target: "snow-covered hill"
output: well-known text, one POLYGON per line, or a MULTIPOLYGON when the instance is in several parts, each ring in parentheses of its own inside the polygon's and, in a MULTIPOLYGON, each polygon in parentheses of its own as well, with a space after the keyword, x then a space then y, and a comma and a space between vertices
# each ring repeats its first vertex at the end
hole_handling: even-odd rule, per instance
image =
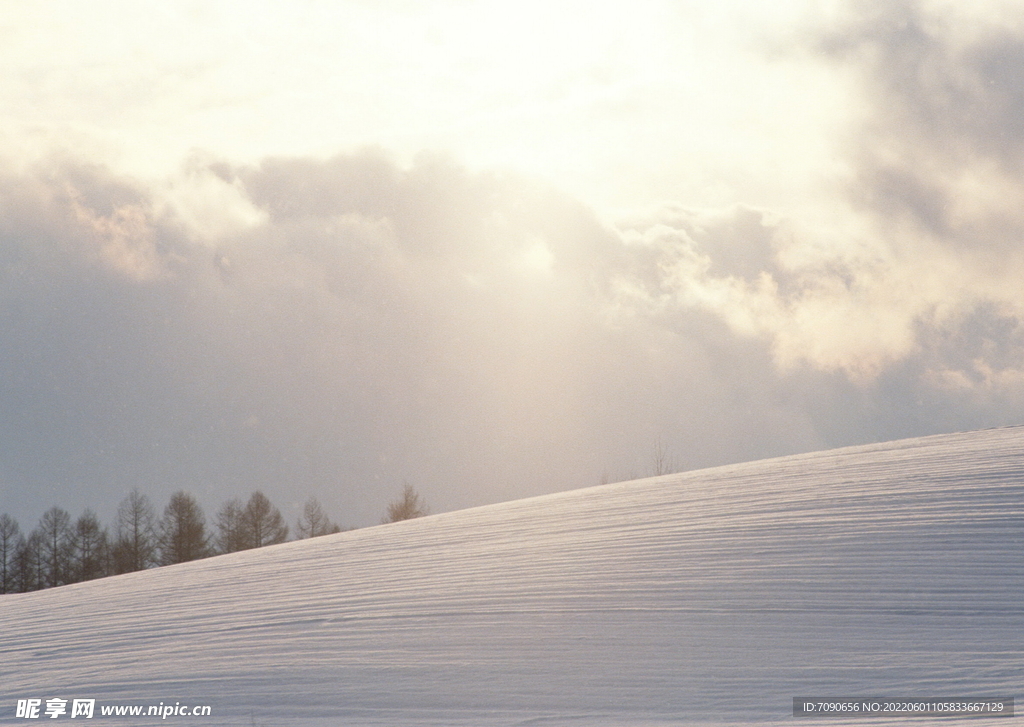
POLYGON ((1008 428, 843 449, 610 485, 451 513, 34 593, 0 597, 0 724, 30 724, 15 715, 17 699, 82 698, 98 700, 93 724, 316 725, 573 725, 813 723, 792 718, 792 697, 998 697, 1018 695, 1024 680, 1024 428, 1008 428), (160 704, 211 705, 212 716, 139 719, 99 716, 100 704, 160 704))

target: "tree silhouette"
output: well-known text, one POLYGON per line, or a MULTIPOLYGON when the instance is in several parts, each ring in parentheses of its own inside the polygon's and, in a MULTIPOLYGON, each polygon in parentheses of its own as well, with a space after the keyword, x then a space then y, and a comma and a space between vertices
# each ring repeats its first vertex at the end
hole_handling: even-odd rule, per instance
POLYGON ((14 558, 17 545, 22 538, 19 525, 16 520, 5 512, 0 518, 0 594, 14 592, 14 558))
POLYGON ((674 473, 678 471, 678 467, 674 459, 669 454, 661 437, 658 437, 653 448, 652 461, 651 476, 657 476, 674 473))
POLYGON ((288 527, 278 509, 272 505, 267 497, 260 491, 255 491, 240 514, 241 531, 247 548, 256 548, 283 542, 288 538, 288 527))
POLYGON ((316 498, 312 497, 305 502, 303 514, 297 524, 297 531, 299 538, 310 538, 340 532, 340 526, 330 521, 316 498))
POLYGON ((106 530, 102 527, 96 515, 90 510, 86 510, 78 519, 73 527, 72 544, 73 571, 71 580, 82 581, 94 579, 108 574, 109 552, 109 544, 106 530))
POLYGON ((73 546, 70 515, 60 507, 54 506, 45 512, 40 521, 38 528, 41 537, 42 581, 45 587, 54 587, 71 581, 71 559, 73 546))
POLYGON ((193 496, 183 491, 178 491, 171 496, 160 524, 160 561, 165 565, 189 561, 205 557, 209 554, 208 539, 205 528, 205 517, 200 506, 193 496))
POLYGON ((229 553, 243 550, 249 547, 243 528, 242 519, 243 507, 239 499, 233 498, 225 503, 219 511, 216 517, 218 553, 229 553))
POLYGON ((429 508, 410 484, 406 483, 401 496, 397 499, 388 504, 382 523, 391 523, 421 517, 429 514, 429 508))
POLYGON ((44 576, 43 535, 37 527, 27 538, 21 537, 15 546, 13 579, 14 590, 18 592, 27 592, 47 587, 44 576))
POLYGON ((157 525, 154 510, 150 499, 135 489, 127 495, 118 508, 116 523, 116 540, 113 550, 114 569, 116 573, 126 573, 145 569, 155 565, 157 558, 157 525))

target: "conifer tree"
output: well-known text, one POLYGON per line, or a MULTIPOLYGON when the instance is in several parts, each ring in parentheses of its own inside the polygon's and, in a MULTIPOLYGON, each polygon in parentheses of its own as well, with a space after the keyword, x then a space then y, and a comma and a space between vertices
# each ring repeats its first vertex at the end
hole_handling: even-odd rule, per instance
POLYGON ((116 540, 113 547, 114 572, 119 573, 132 572, 149 568, 157 563, 157 523, 152 503, 147 496, 135 489, 124 498, 118 508, 116 524, 116 540))
POLYGON ((189 561, 209 556, 208 538, 205 526, 205 517, 200 506, 193 496, 183 491, 178 491, 171 496, 160 524, 160 562, 165 565, 189 561))
POLYGON ((54 506, 45 512, 40 521, 38 528, 41 538, 40 542, 42 561, 42 587, 53 587, 71 582, 71 568, 73 544, 70 515, 60 507, 54 506))
POLYGON ((305 504, 303 514, 297 524, 297 533, 300 538, 310 538, 340 532, 340 527, 335 523, 331 522, 323 510, 321 505, 315 497, 311 497, 305 504))
POLYGON ((44 575, 43 536, 41 532, 37 527, 27 538, 21 537, 16 544, 14 557, 13 583, 15 592, 27 592, 41 589, 46 587, 44 575))
POLYGON ((239 551, 250 547, 243 527, 242 518, 244 508, 238 498, 233 498, 224 504, 216 517, 216 524, 218 532, 217 539, 218 553, 229 553, 239 551))
POLYGON ((267 497, 260 491, 255 491, 240 514, 241 528, 247 548, 254 548, 284 542, 288 535, 288 527, 278 509, 272 505, 267 497))
POLYGON ((14 592, 14 558, 17 545, 22 538, 19 525, 15 519, 5 512, 0 517, 0 594, 14 592))
POLYGON ((109 543, 106 529, 102 527, 96 515, 90 510, 86 510, 75 523, 73 530, 73 581, 83 581, 98 578, 109 574, 109 543))
POLYGON ((412 486, 406 482, 401 497, 388 504, 382 523, 389 523, 421 517, 430 513, 426 504, 412 486))

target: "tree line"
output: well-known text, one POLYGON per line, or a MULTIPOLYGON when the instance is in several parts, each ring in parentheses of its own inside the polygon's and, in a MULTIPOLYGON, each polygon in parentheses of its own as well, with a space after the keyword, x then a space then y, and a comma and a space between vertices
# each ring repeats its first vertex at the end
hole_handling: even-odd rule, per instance
MULTIPOLYGON (((33 532, 24 534, 16 520, 6 513, 0 515, 0 594, 27 592, 285 542, 289 535, 289 527, 281 513, 261 491, 255 491, 245 503, 236 498, 227 501, 217 513, 210 528, 203 511, 194 496, 184 491, 174 492, 159 518, 149 497, 133 489, 120 504, 111 530, 103 526, 93 511, 87 509, 76 521, 61 507, 54 506, 45 512, 33 532)), ((315 497, 308 499, 294 529, 299 539, 323 536, 341 531, 340 527, 330 520, 315 497)), ((392 522, 427 515, 427 507, 412 487, 406 484, 402 496, 390 503, 381 522, 392 522)))

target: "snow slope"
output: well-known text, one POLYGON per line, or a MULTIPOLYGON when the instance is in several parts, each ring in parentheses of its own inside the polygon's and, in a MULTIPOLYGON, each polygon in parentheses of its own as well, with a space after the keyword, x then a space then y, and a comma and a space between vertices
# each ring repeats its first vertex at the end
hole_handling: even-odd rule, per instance
POLYGON ((96 698, 98 704, 210 704, 214 715, 205 718, 131 719, 95 716, 92 724, 335 725, 522 725, 813 724, 792 718, 792 697, 1019 697, 1024 663, 1024 428, 1008 428, 857 447, 620 483, 446 514, 28 594, 0 597, 0 724, 31 724, 14 716, 17 698, 96 698))

